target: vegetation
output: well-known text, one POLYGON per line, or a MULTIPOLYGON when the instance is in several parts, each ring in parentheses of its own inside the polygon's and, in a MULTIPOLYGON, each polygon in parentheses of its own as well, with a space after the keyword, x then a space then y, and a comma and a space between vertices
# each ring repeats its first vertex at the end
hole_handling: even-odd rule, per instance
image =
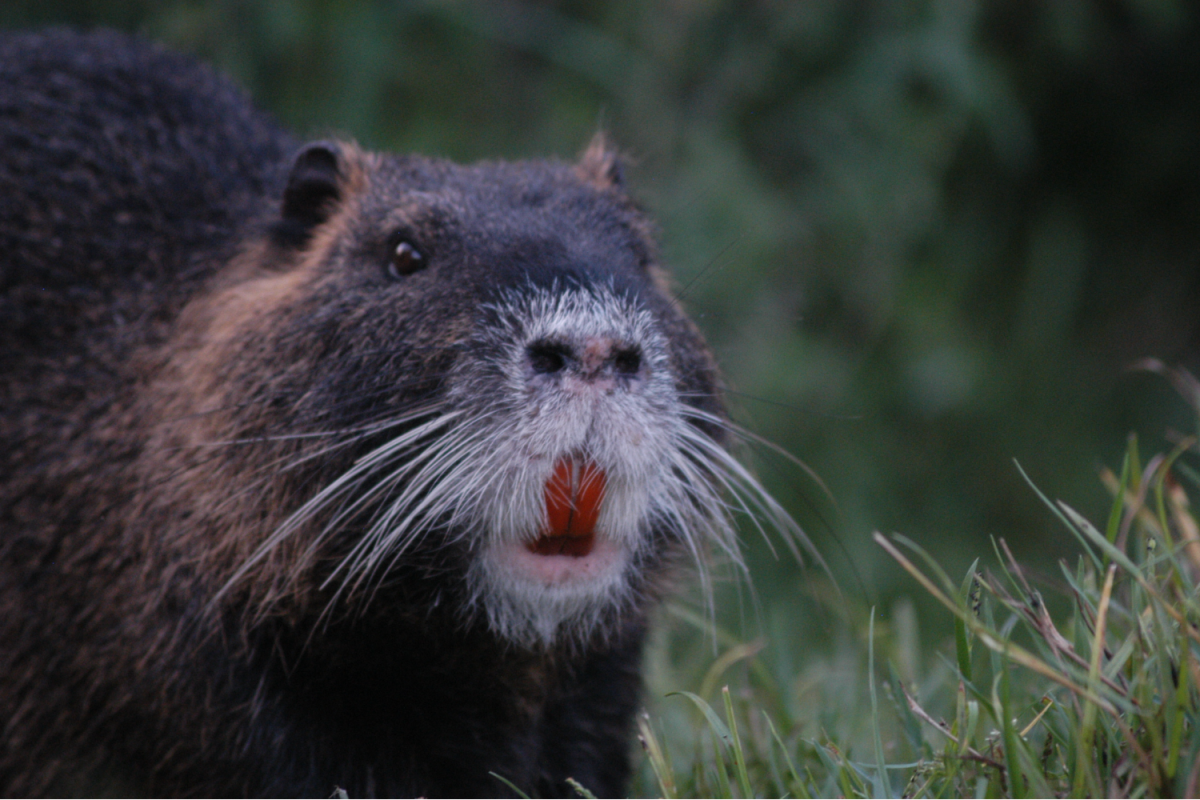
MULTIPOLYGON (((932 556, 907 537, 875 535, 875 542, 948 612, 932 659, 923 649, 910 611, 900 603, 885 622, 872 608, 866 619, 846 617, 860 635, 829 663, 812 660, 797 680, 778 681, 762 658, 763 643, 727 645, 694 691, 668 696, 691 713, 691 724, 649 714, 640 719, 640 740, 646 754, 642 791, 667 797, 774 797, 778 796, 919 797, 1195 797, 1200 791, 1200 530, 1187 494, 1200 488, 1196 435, 1143 465, 1136 438, 1131 438, 1119 474, 1105 470, 1101 478, 1114 497, 1106 523, 1096 526, 1064 502, 1041 498, 1074 539, 1078 556, 1060 562, 1060 575, 1036 578, 1016 561, 1003 538, 996 540, 988 568, 975 561, 960 582, 951 579, 932 556), (743 670, 731 680, 727 673, 739 662, 743 670)), ((1184 372, 1168 371, 1175 383, 1200 402, 1200 384, 1184 372)))

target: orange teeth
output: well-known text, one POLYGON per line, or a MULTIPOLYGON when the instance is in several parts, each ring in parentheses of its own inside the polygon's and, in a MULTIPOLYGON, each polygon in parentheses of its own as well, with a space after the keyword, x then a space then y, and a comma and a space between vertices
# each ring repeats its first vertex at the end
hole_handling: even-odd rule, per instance
POLYGON ((558 461, 544 491, 548 526, 539 538, 528 545, 530 550, 541 555, 569 555, 579 557, 589 555, 594 544, 594 532, 605 490, 605 473, 591 461, 579 462, 569 456, 558 461))

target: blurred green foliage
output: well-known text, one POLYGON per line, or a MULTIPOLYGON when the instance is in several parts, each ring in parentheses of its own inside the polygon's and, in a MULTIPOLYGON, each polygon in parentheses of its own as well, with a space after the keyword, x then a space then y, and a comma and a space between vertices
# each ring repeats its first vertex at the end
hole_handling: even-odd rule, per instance
MULTIPOLYGON (((1067 546, 1011 463, 1016 457, 1045 492, 1100 517, 1108 502, 1095 477, 1099 463, 1115 464, 1130 429, 1151 440, 1187 412, 1158 380, 1125 369, 1144 355, 1196 366, 1200 296, 1200 25, 1196 7, 1178 0, 859 0, 524 2, 8 0, 0 11, 4 27, 106 25, 140 32, 214 62, 242 82, 261 104, 301 133, 350 135, 369 147, 469 159, 575 155, 598 128, 606 128, 629 155, 631 189, 661 223, 665 260, 675 269, 681 297, 704 329, 725 368, 736 419, 800 457, 829 485, 834 503, 800 470, 761 450, 749 452, 766 484, 792 511, 830 561, 852 603, 885 603, 903 584, 897 568, 870 543, 871 530, 902 531, 936 554, 952 573, 989 550, 988 535, 1005 536, 1020 560, 1046 564, 1067 546)), ((754 582, 769 631, 814 581, 749 539, 754 582)))

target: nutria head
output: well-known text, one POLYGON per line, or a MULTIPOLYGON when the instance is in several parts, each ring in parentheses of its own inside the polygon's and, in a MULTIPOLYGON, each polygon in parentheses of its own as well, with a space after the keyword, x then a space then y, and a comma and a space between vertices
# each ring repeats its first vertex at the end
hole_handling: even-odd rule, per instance
POLYGON ((718 378, 704 343, 670 296, 656 262, 648 223, 622 191, 618 161, 599 139, 575 166, 552 162, 454 164, 436 160, 368 154, 343 142, 308 145, 296 158, 278 216, 267 234, 219 273, 208 291, 187 307, 163 356, 167 365, 153 392, 157 458, 143 480, 167 483, 139 513, 173 516, 163 530, 187 530, 178 543, 198 563, 220 606, 303 622, 363 613, 486 627, 502 639, 525 646, 584 642, 605 634, 660 592, 669 567, 682 556, 700 560, 709 549, 737 550, 720 491, 746 476, 724 453, 718 378))

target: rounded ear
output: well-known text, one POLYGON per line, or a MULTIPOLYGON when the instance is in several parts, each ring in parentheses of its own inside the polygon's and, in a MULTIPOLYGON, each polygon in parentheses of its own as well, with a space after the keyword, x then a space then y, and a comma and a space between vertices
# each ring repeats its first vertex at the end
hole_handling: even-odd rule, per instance
POLYGON ((282 246, 299 247, 306 243, 314 228, 328 219, 345 193, 348 169, 346 152, 342 145, 332 141, 320 141, 305 145, 295 157, 283 195, 282 217, 274 227, 274 240, 282 246))
POLYGON ((576 172, 581 179, 603 190, 624 188, 623 170, 620 158, 605 133, 601 131, 595 134, 576 166, 576 172))
POLYGON ((320 141, 306 145, 295 157, 283 197, 283 216, 285 220, 296 222, 308 227, 319 224, 327 219, 334 205, 341 196, 341 147, 335 142, 320 141))

